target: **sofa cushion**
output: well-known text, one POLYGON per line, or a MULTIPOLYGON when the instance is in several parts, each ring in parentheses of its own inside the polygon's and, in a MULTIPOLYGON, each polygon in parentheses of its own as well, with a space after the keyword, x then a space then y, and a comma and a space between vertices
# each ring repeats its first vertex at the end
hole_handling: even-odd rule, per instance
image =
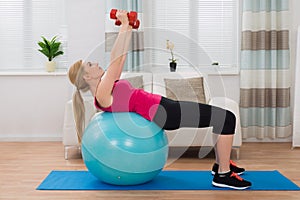
POLYGON ((142 88, 142 89, 144 88, 143 77, 141 74, 140 76, 136 76, 132 77, 122 78, 123 79, 128 80, 134 88, 142 88))
POLYGON ((206 103, 206 101, 203 83, 203 77, 194 77, 196 78, 176 79, 164 79, 166 88, 166 97, 174 100, 189 101, 193 101, 201 103, 206 103))

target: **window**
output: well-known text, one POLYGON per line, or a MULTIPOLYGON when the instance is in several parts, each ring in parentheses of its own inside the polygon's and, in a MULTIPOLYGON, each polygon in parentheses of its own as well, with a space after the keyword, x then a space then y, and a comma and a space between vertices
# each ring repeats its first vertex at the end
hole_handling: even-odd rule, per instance
MULTIPOLYGON (((0 2, 0 53, 1 57, 0 62, 0 70, 20 70, 43 69, 46 61, 46 57, 38 51, 39 47, 36 43, 41 40, 41 36, 44 36, 49 39, 57 35, 62 43, 65 45, 66 37, 66 29, 65 22, 63 1, 59 0, 4 0, 0 2)), ((62 67, 66 62, 66 55, 59 59, 59 67, 62 67)))
POLYGON ((238 17, 238 0, 159 0, 152 0, 150 1, 144 1, 144 22, 146 42, 145 49, 148 55, 149 62, 156 64, 165 64, 170 55, 166 48, 166 40, 168 39, 175 44, 174 52, 179 60, 179 64, 183 65, 204 66, 210 65, 215 62, 222 66, 238 66, 238 55, 239 49, 238 44, 238 17))

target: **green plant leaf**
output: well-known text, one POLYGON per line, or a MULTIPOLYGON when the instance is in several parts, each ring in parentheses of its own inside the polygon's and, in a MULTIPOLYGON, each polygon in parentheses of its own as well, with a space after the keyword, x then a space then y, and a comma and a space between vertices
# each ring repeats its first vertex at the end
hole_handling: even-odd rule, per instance
POLYGON ((61 51, 58 52, 53 55, 53 58, 59 55, 63 55, 63 52, 61 51))
POLYGON ((46 46, 43 42, 39 41, 38 44, 41 48, 46 48, 46 46))
POLYGON ((47 57, 50 55, 49 49, 46 47, 44 48, 42 48, 42 50, 47 57))
POLYGON ((51 41, 51 43, 55 43, 56 41, 57 36, 54 36, 51 41))
POLYGON ((52 48, 51 48, 53 53, 55 53, 59 50, 60 44, 61 43, 54 43, 52 44, 52 48))
POLYGON ((47 58, 49 56, 49 52, 45 49, 40 49, 37 51, 39 51, 45 55, 47 58))
POLYGON ((42 38, 44 42, 44 44, 45 44, 48 49, 50 45, 49 43, 50 43, 46 38, 42 36, 42 38))

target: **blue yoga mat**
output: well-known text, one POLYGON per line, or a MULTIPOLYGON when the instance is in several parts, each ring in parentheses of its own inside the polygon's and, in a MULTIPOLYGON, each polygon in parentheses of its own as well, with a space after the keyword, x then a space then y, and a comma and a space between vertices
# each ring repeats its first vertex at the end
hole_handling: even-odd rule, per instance
MULTIPOLYGON (((228 190, 230 189, 214 187, 211 183, 213 178, 210 171, 163 171, 151 181, 144 184, 132 186, 117 186, 104 183, 100 181, 87 171, 52 171, 38 187, 37 190, 228 190)), ((298 186, 277 171, 248 171, 242 175, 243 178, 252 182, 252 186, 247 190, 300 190, 298 186)))

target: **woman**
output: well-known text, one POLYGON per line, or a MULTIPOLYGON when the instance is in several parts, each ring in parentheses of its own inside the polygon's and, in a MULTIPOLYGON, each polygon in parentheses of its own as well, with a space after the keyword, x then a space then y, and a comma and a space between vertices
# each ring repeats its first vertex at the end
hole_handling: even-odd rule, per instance
POLYGON ((126 57, 132 33, 132 28, 129 24, 127 16, 127 11, 119 10, 116 17, 121 21, 122 25, 111 52, 111 62, 106 72, 96 63, 78 61, 69 68, 69 78, 72 84, 76 86, 76 90, 73 97, 74 111, 76 125, 79 142, 81 142, 81 138, 84 130, 84 106, 80 91, 84 92, 90 90, 94 97, 95 101, 95 106, 99 109, 109 112, 135 112, 147 119, 154 122, 163 129, 172 130, 182 127, 213 127, 214 137, 218 137, 215 147, 216 157, 216 163, 214 164, 212 172, 214 176, 212 184, 218 187, 228 187, 236 189, 245 189, 251 186, 251 183, 239 177, 236 173, 242 173, 244 169, 238 167, 230 161, 230 156, 233 139, 233 135, 235 131, 235 118, 234 114, 226 110, 208 105, 194 102, 176 101, 154 94, 148 93, 141 89, 136 89, 132 87, 128 81, 124 80, 119 81, 126 57))

